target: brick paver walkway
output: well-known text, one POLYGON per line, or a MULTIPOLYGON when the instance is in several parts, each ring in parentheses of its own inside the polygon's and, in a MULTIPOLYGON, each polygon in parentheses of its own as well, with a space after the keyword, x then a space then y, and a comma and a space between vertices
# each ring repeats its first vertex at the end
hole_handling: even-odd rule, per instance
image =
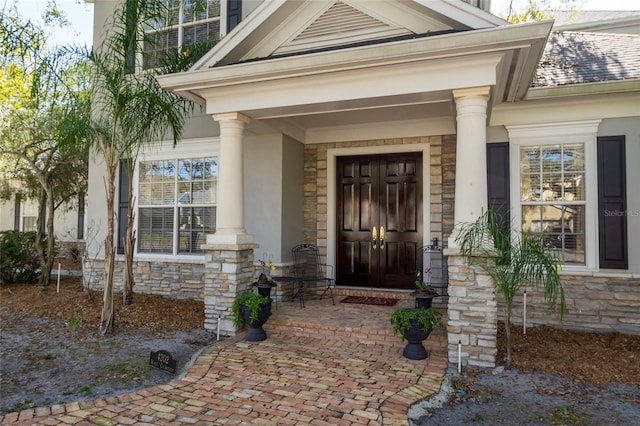
POLYGON ((338 340, 275 335, 262 342, 249 343, 237 337, 225 340, 203 351, 184 377, 163 385, 111 397, 50 407, 41 407, 8 414, 0 419, 1 424, 141 425, 146 424, 161 425, 165 424, 228 425, 257 424, 284 425, 293 424, 330 425, 407 425, 407 409, 413 403, 439 390, 447 363, 444 331, 433 333, 425 344, 431 351, 428 361, 408 361, 401 356, 402 346, 351 343, 338 340))

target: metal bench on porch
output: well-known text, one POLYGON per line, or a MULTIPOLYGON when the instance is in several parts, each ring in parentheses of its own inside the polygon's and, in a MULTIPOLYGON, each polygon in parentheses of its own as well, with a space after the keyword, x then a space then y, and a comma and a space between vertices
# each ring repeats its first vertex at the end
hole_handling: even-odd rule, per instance
POLYGON ((329 292, 333 304, 335 305, 333 293, 334 282, 333 265, 322 264, 320 261, 319 251, 316 245, 306 243, 297 245, 292 250, 294 264, 295 276, 298 286, 292 298, 292 302, 299 297, 301 307, 305 307, 304 299, 306 290, 307 291, 314 285, 325 286, 320 298, 324 297, 325 293, 329 292))

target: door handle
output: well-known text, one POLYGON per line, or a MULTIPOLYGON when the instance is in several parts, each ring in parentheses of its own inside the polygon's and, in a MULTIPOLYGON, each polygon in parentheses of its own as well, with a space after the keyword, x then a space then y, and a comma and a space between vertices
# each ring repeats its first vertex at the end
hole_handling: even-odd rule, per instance
POLYGON ((373 249, 375 250, 377 247, 377 228, 374 226, 372 230, 372 239, 373 249))
POLYGON ((385 235, 385 231, 383 226, 381 226, 380 229, 380 248, 383 249, 384 249, 384 243, 385 235))

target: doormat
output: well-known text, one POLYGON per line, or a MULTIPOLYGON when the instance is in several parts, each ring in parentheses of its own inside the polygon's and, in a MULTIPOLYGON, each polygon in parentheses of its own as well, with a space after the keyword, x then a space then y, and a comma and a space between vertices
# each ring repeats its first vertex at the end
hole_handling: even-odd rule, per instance
POLYGON ((397 303, 398 299, 393 299, 377 297, 355 296, 349 296, 340 301, 343 303, 362 304, 372 305, 387 306, 393 306, 397 303))

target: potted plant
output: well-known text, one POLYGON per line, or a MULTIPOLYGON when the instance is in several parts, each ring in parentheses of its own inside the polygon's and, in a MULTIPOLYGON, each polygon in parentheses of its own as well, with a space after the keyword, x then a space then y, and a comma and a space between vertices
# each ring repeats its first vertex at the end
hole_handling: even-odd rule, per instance
POLYGON ((261 341, 267 338, 266 332, 262 327, 271 314, 271 299, 258 293, 246 293, 236 298, 232 306, 232 310, 235 326, 241 326, 245 323, 249 325, 249 329, 244 340, 253 341, 261 341))
POLYGON ((456 241, 460 246, 460 250, 467 263, 476 266, 492 278, 498 290, 502 293, 505 303, 505 329, 507 356, 505 368, 510 368, 512 360, 511 335, 510 331, 512 308, 515 295, 522 289, 531 286, 543 289, 544 297, 550 309, 555 307, 560 296, 559 307, 560 319, 566 310, 566 303, 563 287, 559 275, 562 259, 558 249, 546 242, 544 233, 526 233, 502 223, 500 216, 492 210, 487 210, 474 222, 463 224, 456 241))
POLYGON ((422 343, 430 334, 434 328, 443 326, 442 315, 436 308, 402 308, 394 311, 389 319, 391 323, 394 331, 394 335, 400 334, 402 343, 406 340, 408 342, 403 351, 403 356, 408 359, 417 360, 427 359, 428 355, 422 343))
POLYGON ((424 276, 426 277, 426 282, 422 277, 421 273, 419 271, 416 275, 415 286, 415 290, 412 294, 416 299, 415 307, 418 308, 426 309, 431 307, 433 298, 440 296, 437 292, 430 284, 430 280, 432 269, 426 267, 424 276))
POLYGON ((257 289, 258 293, 270 299, 271 295, 271 289, 277 285, 271 276, 271 271, 276 269, 275 263, 270 260, 266 263, 264 260, 260 260, 261 269, 257 271, 252 284, 251 285, 257 289))

